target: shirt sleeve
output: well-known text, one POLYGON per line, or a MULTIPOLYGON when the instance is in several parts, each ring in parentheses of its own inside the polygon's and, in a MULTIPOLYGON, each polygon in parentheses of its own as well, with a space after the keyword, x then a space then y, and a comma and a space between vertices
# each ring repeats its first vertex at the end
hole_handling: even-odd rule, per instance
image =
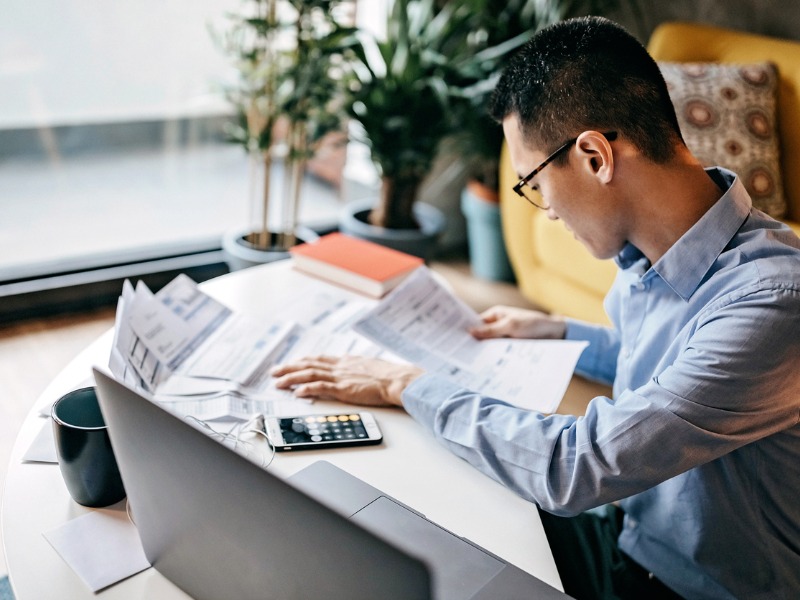
POLYGON ((437 376, 426 375, 412 383, 402 397, 409 414, 428 427, 453 452, 523 497, 556 514, 573 515, 592 507, 635 494, 744 445, 797 424, 800 417, 800 370, 796 361, 800 353, 800 299, 796 290, 781 294, 761 293, 710 313, 701 322, 688 343, 672 363, 661 368, 653 378, 638 389, 624 391, 616 401, 600 396, 590 402, 585 416, 541 415, 461 388, 437 376), (792 302, 781 302, 787 295, 794 295, 792 302))
POLYGON ((620 339, 617 331, 611 327, 592 324, 568 318, 566 322, 567 326, 565 340, 581 340, 588 341, 589 345, 581 355, 576 366, 576 372, 581 376, 611 385, 614 379, 620 347, 620 339))

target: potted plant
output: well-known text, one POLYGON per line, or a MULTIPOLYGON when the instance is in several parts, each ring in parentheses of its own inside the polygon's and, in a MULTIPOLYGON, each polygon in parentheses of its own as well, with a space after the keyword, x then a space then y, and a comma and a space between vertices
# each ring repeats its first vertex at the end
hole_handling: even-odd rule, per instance
POLYGON ((477 52, 470 35, 474 17, 470 6, 462 2, 449 1, 439 5, 433 0, 395 0, 388 18, 386 39, 379 40, 368 36, 362 37, 352 90, 351 117, 358 123, 363 141, 368 146, 381 178, 380 198, 369 208, 355 203, 351 214, 346 214, 339 226, 346 232, 377 241, 427 258, 437 235, 444 225, 444 217, 431 207, 422 205, 417 201, 420 184, 430 170, 443 139, 459 127, 454 104, 463 101, 458 84, 475 76, 486 56, 477 52))
POLYGON ((219 39, 222 47, 233 60, 238 71, 238 82, 226 90, 227 97, 235 108, 237 117, 227 130, 228 139, 242 145, 249 155, 251 170, 251 230, 226 236, 223 245, 232 269, 285 257, 289 248, 296 243, 301 189, 306 163, 314 155, 315 146, 326 133, 341 128, 346 115, 344 94, 352 49, 357 39, 351 16, 353 5, 352 0, 245 0, 242 12, 228 15, 232 26, 219 39), (273 205, 272 165, 276 159, 283 159, 284 186, 279 206, 273 205), (280 216, 280 224, 275 231, 271 229, 276 211, 280 216))

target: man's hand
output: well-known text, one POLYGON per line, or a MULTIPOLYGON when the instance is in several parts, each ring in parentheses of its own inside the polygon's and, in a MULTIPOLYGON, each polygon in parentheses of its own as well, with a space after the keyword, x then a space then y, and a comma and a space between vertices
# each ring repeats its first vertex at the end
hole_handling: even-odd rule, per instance
POLYGON ((506 337, 532 339, 564 339, 566 332, 566 322, 561 318, 548 315, 542 312, 519 308, 504 306, 496 306, 487 310, 480 315, 484 324, 471 329, 470 333, 477 339, 485 339, 506 337))
POLYGON ((371 406, 402 406, 401 396, 403 391, 411 382, 422 374, 424 370, 408 365, 401 365, 377 359, 353 356, 336 357, 320 356, 307 358, 292 364, 279 366, 271 372, 277 378, 276 386, 281 389, 294 388, 294 394, 300 397, 333 399, 353 404, 371 406))

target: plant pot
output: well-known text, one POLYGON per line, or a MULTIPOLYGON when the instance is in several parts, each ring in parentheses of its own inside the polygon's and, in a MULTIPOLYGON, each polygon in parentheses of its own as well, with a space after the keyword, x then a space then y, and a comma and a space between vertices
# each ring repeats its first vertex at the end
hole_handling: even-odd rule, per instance
MULTIPOLYGON (((246 239, 251 232, 236 231, 224 235, 222 241, 222 248, 225 260, 231 271, 235 271, 255 266, 289 258, 289 248, 278 244, 279 233, 269 232, 270 240, 270 249, 258 249, 246 239)), ((313 241, 319 237, 315 232, 305 227, 297 227, 295 235, 297 243, 313 241)))
POLYGON ((447 225, 444 213, 437 208, 427 204, 419 202, 415 203, 413 209, 414 215, 420 225, 420 229, 391 229, 375 226, 369 223, 367 218, 375 201, 361 201, 346 205, 340 216, 339 225, 340 231, 357 238, 363 239, 422 258, 427 261, 432 258, 435 253, 438 240, 447 225))
MULTIPOLYGON (((469 179, 466 183, 466 189, 469 194, 491 204, 499 204, 499 192, 496 190, 475 179, 469 179)), ((462 195, 462 201, 463 199, 463 193, 462 195)))
POLYGON ((486 200, 473 193, 471 187, 467 187, 462 191, 461 204, 462 211, 466 218, 470 260, 472 273, 479 278, 495 281, 514 281, 514 276, 505 247, 502 231, 499 204, 495 202, 486 200))

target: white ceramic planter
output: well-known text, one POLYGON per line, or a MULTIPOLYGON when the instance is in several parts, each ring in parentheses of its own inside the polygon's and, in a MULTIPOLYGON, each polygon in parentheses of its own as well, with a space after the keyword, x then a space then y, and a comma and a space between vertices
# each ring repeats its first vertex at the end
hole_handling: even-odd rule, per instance
POLYGON ((414 206, 414 214, 420 226, 419 230, 409 229, 391 229, 375 226, 367 222, 366 217, 374 204, 372 200, 356 202, 346 205, 340 216, 339 227, 341 232, 423 258, 426 261, 433 257, 440 237, 446 226, 446 219, 444 213, 437 208, 425 203, 417 202, 414 206))
MULTIPOLYGON (((225 259, 231 271, 235 271, 275 261, 289 258, 288 248, 275 247, 265 250, 255 248, 244 239, 251 232, 247 231, 233 231, 223 236, 222 247, 225 259)), ((316 240, 319 236, 312 230, 306 227, 297 227, 296 234, 298 243, 316 240)), ((272 238, 276 238, 276 234, 271 233, 272 238)))

